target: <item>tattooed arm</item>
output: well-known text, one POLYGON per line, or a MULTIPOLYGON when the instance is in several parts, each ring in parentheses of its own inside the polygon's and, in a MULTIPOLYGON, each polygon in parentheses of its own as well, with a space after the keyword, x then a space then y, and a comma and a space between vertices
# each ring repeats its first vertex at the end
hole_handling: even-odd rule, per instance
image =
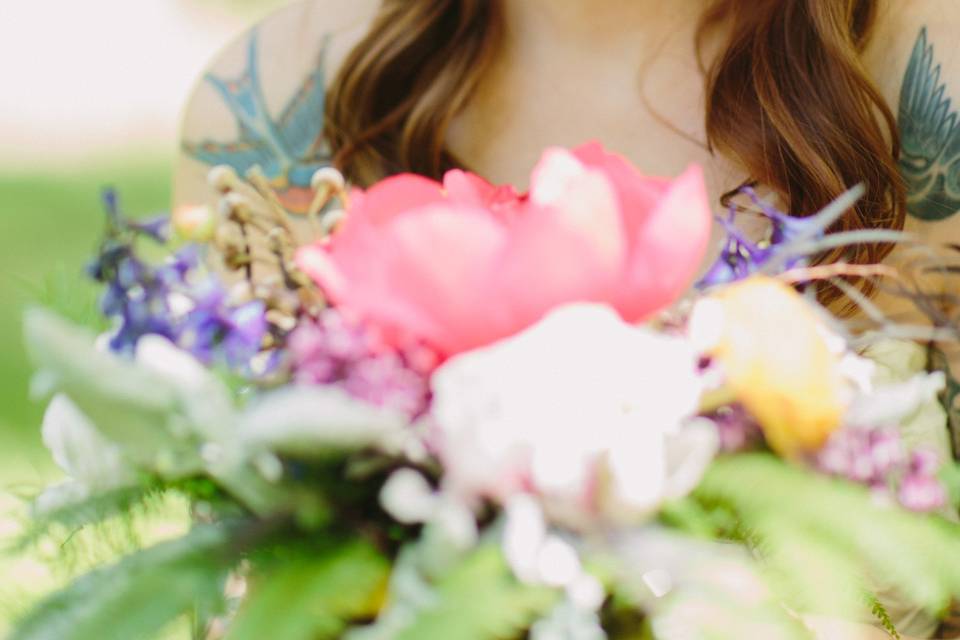
POLYGON ((944 67, 938 56, 938 49, 931 40, 928 27, 922 26, 916 39, 903 80, 899 98, 898 119, 902 148, 900 168, 908 188, 908 214, 916 219, 931 222, 948 220, 960 213, 960 124, 957 110, 952 98, 955 91, 960 92, 960 68, 944 67))
MULTIPOLYGON (((952 96, 960 94, 960 65, 953 63, 955 40, 946 41, 942 47, 951 63, 945 67, 926 25, 919 30, 901 86, 898 114, 902 148, 900 167, 908 189, 908 215, 931 226, 935 223, 945 235, 940 241, 960 243, 960 114, 952 96)), ((931 366, 947 374, 947 386, 943 399, 950 418, 951 433, 955 455, 960 456, 960 382, 956 377, 960 369, 960 347, 931 344, 931 366)), ((954 285, 954 292, 960 290, 960 276, 944 277, 944 286, 954 285)), ((947 314, 960 319, 958 310, 945 309, 947 314)))
MULTIPOLYGON (((899 165, 908 190, 908 229, 933 242, 960 245, 960 97, 960 6, 956 1, 940 2, 919 0, 904 10, 898 19, 888 20, 888 24, 899 24, 898 33, 906 32, 913 38, 896 101, 902 149, 899 165)), ((960 459, 960 344, 930 344, 930 367, 946 374, 946 387, 941 398, 947 413, 954 456, 960 459)), ((960 295, 960 272, 932 280, 943 302, 940 311, 960 324, 960 309, 956 301, 960 295)), ((940 627, 937 638, 960 638, 960 603, 954 603, 940 627)), ((904 44, 892 49, 907 50, 904 44)))
POLYGON ((231 44, 210 64, 184 109, 180 155, 176 166, 173 205, 210 203, 213 195, 205 180, 211 166, 226 164, 242 175, 254 165, 259 166, 291 210, 305 209, 312 173, 330 162, 329 151, 322 138, 326 84, 336 73, 341 62, 364 33, 379 4, 378 0, 299 0, 272 14, 231 44))
MULTIPOLYGON (((907 187, 907 230, 932 244, 960 246, 960 37, 960 3, 955 0, 886 0, 878 31, 866 60, 879 86, 896 112, 901 140, 900 170, 907 187)), ((942 398, 951 418, 951 432, 955 454, 960 454, 960 346, 947 344, 931 345, 931 364, 948 375, 948 387, 942 398)), ((925 291, 936 298, 940 323, 960 321, 960 273, 940 272, 927 273, 922 282, 925 291)), ((892 302, 894 313, 905 311, 892 302)))

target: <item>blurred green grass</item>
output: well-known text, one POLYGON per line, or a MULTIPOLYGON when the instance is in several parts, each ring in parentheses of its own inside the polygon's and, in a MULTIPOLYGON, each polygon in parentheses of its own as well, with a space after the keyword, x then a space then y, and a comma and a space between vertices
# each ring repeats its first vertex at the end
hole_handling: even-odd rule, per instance
POLYGON ((99 194, 104 186, 111 185, 118 189, 124 209, 133 214, 165 211, 169 205, 172 159, 160 152, 131 152, 122 156, 92 160, 79 167, 67 169, 7 169, 0 174, 0 353, 0 485, 7 489, 37 485, 50 475, 51 464, 40 446, 39 427, 43 407, 30 400, 28 393, 30 371, 23 348, 21 320, 23 309, 30 304, 54 304, 58 310, 76 319, 94 319, 97 291, 84 275, 84 265, 93 253, 104 223, 99 194))
MULTIPOLYGON (((59 475, 41 441, 40 427, 44 406, 29 397, 30 368, 23 348, 21 317, 26 306, 38 304, 49 306, 71 319, 93 327, 103 326, 96 309, 99 290, 84 274, 84 266, 94 253, 105 221, 100 199, 104 186, 117 187, 124 211, 134 216, 165 211, 169 206, 172 157, 155 151, 131 151, 124 155, 92 160, 76 168, 7 169, 0 172, 0 374, 0 545, 15 539, 27 512, 28 500, 59 475)), ((23 613, 33 599, 74 575, 77 568, 65 563, 64 548, 57 546, 28 555, 0 554, 0 574, 9 578, 0 582, 0 636, 12 619, 23 613)), ((108 530, 86 532, 85 550, 71 552, 84 558, 83 567, 115 556, 115 551, 106 541, 108 530)), ((138 537, 145 541, 183 524, 182 508, 169 511, 178 517, 170 518, 165 514, 138 537)))
MULTIPOLYGON (((125 152, 66 165, 53 157, 48 164, 21 168, 9 163, 16 154, 7 151, 0 169, 0 637, 5 637, 11 621, 26 611, 32 601, 85 569, 112 559, 124 550, 110 540, 120 534, 126 549, 180 533, 188 521, 185 504, 178 500, 158 506, 155 512, 134 524, 122 522, 69 535, 69 548, 50 539, 32 554, 10 555, 2 547, 17 536, 27 512, 28 500, 61 475, 41 443, 40 428, 44 405, 29 398, 31 371, 23 348, 21 318, 25 307, 37 304, 49 306, 71 319, 95 327, 102 324, 95 307, 99 289, 85 277, 84 266, 94 253, 105 222, 100 200, 102 188, 113 185, 119 192, 123 211, 134 216, 167 211, 169 204, 173 159, 171 150, 141 149, 133 141, 125 152)), ((284 4, 289 0, 175 0, 219 6, 252 21, 284 4)), ((172 627, 162 638, 186 638, 182 621, 172 627)))

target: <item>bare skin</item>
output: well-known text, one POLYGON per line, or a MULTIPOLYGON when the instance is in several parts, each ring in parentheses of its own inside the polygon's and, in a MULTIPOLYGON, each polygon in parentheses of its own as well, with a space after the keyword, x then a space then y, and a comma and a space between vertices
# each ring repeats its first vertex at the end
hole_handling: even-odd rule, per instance
POLYGON ((474 170, 496 181, 522 184, 542 149, 551 145, 575 146, 589 139, 599 139, 610 148, 627 156, 644 172, 663 175, 677 174, 694 161, 705 167, 713 200, 745 178, 733 165, 707 152, 704 125, 703 85, 692 44, 701 0, 687 0, 677 3, 631 2, 613 0, 585 3, 553 2, 546 0, 506 0, 506 38, 492 68, 483 79, 474 99, 453 123, 447 146, 474 170))

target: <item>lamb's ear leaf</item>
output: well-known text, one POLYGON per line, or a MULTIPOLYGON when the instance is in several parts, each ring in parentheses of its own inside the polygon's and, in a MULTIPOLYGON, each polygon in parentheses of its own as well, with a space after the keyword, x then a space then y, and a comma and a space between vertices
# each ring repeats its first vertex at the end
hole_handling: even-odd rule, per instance
POLYGON ((301 458, 325 457, 333 453, 343 453, 383 443, 393 435, 400 433, 407 421, 399 414, 378 408, 350 397, 345 391, 332 387, 302 387, 274 391, 255 401, 240 417, 236 426, 237 438, 251 451, 264 450, 290 457, 301 458))
POLYGON ((165 477, 174 477, 195 473, 202 468, 196 440, 186 415, 183 393, 171 379, 134 362, 96 348, 94 336, 51 313, 40 309, 31 309, 24 316, 24 329, 27 352, 37 370, 34 382, 35 391, 42 395, 62 392, 86 416, 101 435, 118 446, 127 462, 139 470, 157 473, 165 477))

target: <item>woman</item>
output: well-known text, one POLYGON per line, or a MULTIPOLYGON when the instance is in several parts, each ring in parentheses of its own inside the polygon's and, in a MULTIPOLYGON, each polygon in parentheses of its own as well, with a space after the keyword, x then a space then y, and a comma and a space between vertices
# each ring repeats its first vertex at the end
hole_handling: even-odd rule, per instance
MULTIPOLYGON (((813 213, 853 183, 865 183, 867 195, 841 222, 845 228, 902 228, 935 242, 960 242, 960 123, 949 96, 960 95, 959 5, 953 0, 689 0, 674 2, 621 0, 308 0, 293 5, 269 19, 220 56, 185 112, 184 156, 177 173, 177 203, 210 199, 204 177, 210 165, 228 163, 243 171, 258 164, 292 209, 303 207, 312 171, 333 161, 358 185, 404 170, 435 176, 460 164, 492 180, 520 185, 543 148, 598 139, 650 174, 676 174, 693 161, 705 167, 710 192, 716 203, 745 183, 755 183, 795 216, 813 213)), ((928 637, 937 622, 903 611, 901 630, 928 637)), ((880 261, 888 253, 883 246, 864 246, 851 258, 863 263, 880 261)), ((946 404, 960 414, 960 385, 952 380, 946 404)), ((902 312, 895 301, 877 299, 890 315, 902 312)), ((936 352, 935 360, 947 371, 949 355, 936 352)))

